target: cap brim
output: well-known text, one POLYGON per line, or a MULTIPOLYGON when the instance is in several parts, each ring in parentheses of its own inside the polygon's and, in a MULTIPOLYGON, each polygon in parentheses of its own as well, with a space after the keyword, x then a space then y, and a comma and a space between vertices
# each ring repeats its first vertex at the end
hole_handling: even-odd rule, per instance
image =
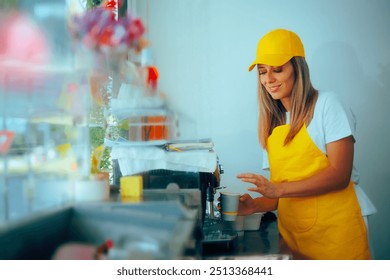
POLYGON ((255 66, 256 66, 257 62, 255 61, 248 67, 248 71, 252 71, 255 66))
POLYGON ((291 55, 267 54, 269 55, 263 55, 252 62, 252 64, 248 67, 248 71, 252 71, 254 67, 258 64, 263 64, 271 66, 279 66, 283 65, 289 61, 293 56, 291 55))

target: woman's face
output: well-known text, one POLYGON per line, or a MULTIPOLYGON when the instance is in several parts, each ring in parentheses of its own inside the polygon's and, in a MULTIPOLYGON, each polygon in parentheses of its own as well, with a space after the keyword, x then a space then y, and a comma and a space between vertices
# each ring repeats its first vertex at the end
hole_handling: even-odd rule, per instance
POLYGON ((294 71, 291 61, 281 66, 270 66, 262 64, 257 65, 259 75, 261 84, 266 88, 267 92, 271 95, 274 100, 280 100, 286 109, 286 110, 290 110, 290 98, 294 83, 295 78, 294 71))

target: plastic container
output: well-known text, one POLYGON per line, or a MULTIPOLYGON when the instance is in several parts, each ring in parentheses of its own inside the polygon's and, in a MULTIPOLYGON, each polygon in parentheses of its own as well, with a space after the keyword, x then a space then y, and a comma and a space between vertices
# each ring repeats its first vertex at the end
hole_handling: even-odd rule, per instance
POLYGON ((259 212, 244 217, 244 230, 247 231, 254 231, 259 230, 261 221, 262 218, 264 213, 263 212, 259 212))

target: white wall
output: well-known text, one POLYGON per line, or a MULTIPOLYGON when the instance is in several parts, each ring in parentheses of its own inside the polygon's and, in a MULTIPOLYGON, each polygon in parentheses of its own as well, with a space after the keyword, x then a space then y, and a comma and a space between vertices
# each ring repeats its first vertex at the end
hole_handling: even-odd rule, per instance
POLYGON ((291 0, 270 1, 258 0, 151 0, 136 4, 137 8, 148 24, 148 33, 154 58, 160 73, 160 89, 168 95, 171 105, 179 114, 183 125, 182 138, 210 137, 214 140, 220 160, 226 169, 222 179, 222 185, 244 192, 248 186, 239 182, 235 177, 240 172, 260 172, 261 152, 257 139, 257 123, 256 72, 247 72, 247 67, 254 58, 258 39, 268 31, 280 27, 290 29, 298 33, 304 43, 314 85, 319 89, 331 89, 340 94, 351 106, 358 120, 358 128, 356 148, 356 163, 361 175, 361 184, 380 211, 371 218, 371 233, 375 258, 390 259, 390 218, 390 203, 386 202, 390 194, 388 184, 390 180, 389 159, 390 128, 386 112, 390 102, 390 94, 385 90, 389 87, 390 57, 390 0, 325 0, 321 1, 291 0), (150 3, 146 13, 141 6, 150 3))

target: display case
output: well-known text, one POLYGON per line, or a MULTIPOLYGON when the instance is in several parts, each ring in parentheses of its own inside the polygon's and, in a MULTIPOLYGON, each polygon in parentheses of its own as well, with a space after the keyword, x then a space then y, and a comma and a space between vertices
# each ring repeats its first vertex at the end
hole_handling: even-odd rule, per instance
POLYGON ((0 65, 1 72, 0 93, 0 131, 12 133, 13 136, 7 148, 3 150, 0 162, 1 188, 1 221, 20 217, 34 211, 67 203, 73 199, 74 182, 89 179, 90 169, 90 156, 88 120, 88 91, 82 74, 69 67, 60 67, 52 65, 40 66, 28 64, 17 64, 7 61, 2 61, 0 65))

